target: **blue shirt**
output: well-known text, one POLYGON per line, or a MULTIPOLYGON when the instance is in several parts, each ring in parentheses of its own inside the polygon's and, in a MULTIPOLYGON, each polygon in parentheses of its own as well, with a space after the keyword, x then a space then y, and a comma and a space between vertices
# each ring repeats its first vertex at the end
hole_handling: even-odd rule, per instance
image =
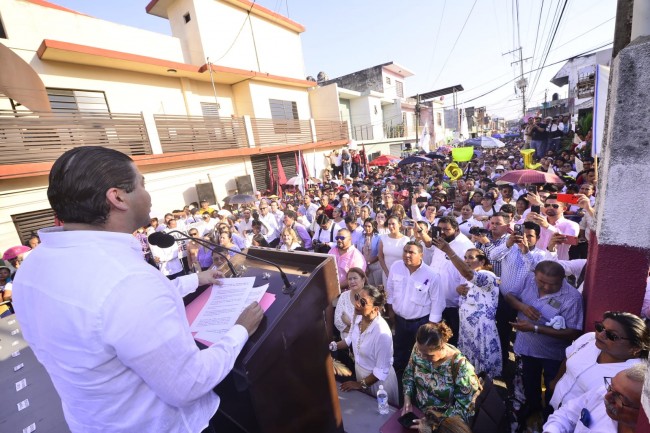
POLYGON ((546 259, 546 253, 540 249, 534 248, 524 255, 516 244, 509 248, 507 247, 506 242, 502 243, 490 251, 489 259, 494 267, 498 262, 500 269, 500 275, 501 279, 500 292, 503 296, 521 287, 526 277, 531 274, 537 264, 546 259))
MULTIPOLYGON (((565 319, 566 327, 570 329, 583 330, 583 302, 582 295, 565 281, 558 292, 540 297, 534 273, 531 273, 525 280, 523 286, 511 293, 524 303, 537 309, 541 313, 541 318, 533 324, 545 326, 554 316, 560 315, 565 319)), ((565 349, 570 345, 570 341, 532 332, 517 332, 514 348, 515 354, 554 360, 563 360, 565 356, 565 349)), ((517 319, 529 321, 531 320, 519 311, 517 319)))

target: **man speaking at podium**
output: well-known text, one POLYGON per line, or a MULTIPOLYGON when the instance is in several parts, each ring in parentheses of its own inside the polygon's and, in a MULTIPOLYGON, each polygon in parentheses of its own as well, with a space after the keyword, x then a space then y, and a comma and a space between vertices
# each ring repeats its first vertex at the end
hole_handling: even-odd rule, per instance
POLYGON ((216 344, 202 352, 198 349, 190 333, 182 298, 200 285, 214 283, 219 275, 212 270, 171 280, 143 260, 139 241, 131 234, 139 227, 148 224, 151 201, 142 176, 131 159, 122 153, 104 147, 78 147, 64 153, 54 164, 49 176, 48 198, 56 216, 65 225, 40 231, 42 244, 21 267, 14 283, 14 300, 17 317, 26 339, 49 374, 61 398, 66 420, 72 432, 193 432, 210 431, 209 421, 216 411, 221 400, 212 390, 231 370, 237 357, 250 335, 255 332, 264 314, 256 302, 244 310, 234 327, 216 344))

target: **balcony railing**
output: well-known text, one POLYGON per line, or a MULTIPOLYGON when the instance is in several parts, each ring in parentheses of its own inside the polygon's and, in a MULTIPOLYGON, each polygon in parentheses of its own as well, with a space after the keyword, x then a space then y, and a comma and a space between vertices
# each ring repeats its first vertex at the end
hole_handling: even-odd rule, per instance
POLYGON ((0 110, 0 165, 53 161, 67 150, 78 146, 95 145, 110 147, 129 155, 138 155, 151 154, 151 148, 142 117, 138 114, 95 113, 87 112, 50 113, 17 112, 0 110))
POLYGON ((287 144, 307 144, 316 142, 348 140, 347 122, 320 120, 311 120, 293 120, 281 121, 269 119, 189 116, 149 115, 147 122, 142 114, 96 113, 77 112, 65 113, 41 113, 0 110, 0 165, 5 165, 53 161, 65 151, 78 146, 95 145, 110 147, 132 156, 157 153, 180 152, 196 152, 249 147, 254 143, 257 148, 287 144), (155 126, 158 137, 148 135, 145 124, 155 126))
POLYGON ((154 115, 155 121, 163 152, 184 152, 207 151, 234 148, 248 147, 248 145, 243 118, 236 118, 166 115, 154 115))

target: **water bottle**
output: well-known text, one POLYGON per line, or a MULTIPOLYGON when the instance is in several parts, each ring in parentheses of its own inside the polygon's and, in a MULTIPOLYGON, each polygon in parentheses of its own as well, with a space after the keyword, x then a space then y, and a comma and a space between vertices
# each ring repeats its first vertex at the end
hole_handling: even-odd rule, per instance
POLYGON ((380 414, 384 415, 389 413, 389 408, 387 398, 387 392, 384 390, 383 385, 380 385, 378 390, 377 395, 378 410, 380 414))

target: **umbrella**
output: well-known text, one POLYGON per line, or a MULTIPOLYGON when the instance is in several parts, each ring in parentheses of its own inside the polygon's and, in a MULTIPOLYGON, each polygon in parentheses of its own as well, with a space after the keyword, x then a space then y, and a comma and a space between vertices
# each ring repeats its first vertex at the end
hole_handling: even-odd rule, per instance
POLYGON ((432 159, 422 156, 410 156, 398 162, 398 166, 401 166, 409 164, 428 162, 432 162, 432 159))
POLYGON ((19 256, 19 255, 31 250, 32 249, 26 246, 20 245, 19 246, 15 246, 10 248, 5 251, 2 257, 3 260, 10 260, 15 258, 19 256))
POLYGON ((547 183, 556 184, 563 184, 564 182, 561 178, 556 175, 541 171, 527 169, 522 170, 517 170, 506 173, 495 182, 498 184, 510 183, 515 184, 543 184, 547 183))
POLYGON ((400 158, 390 155, 382 155, 372 160, 369 164, 371 166, 385 166, 400 161, 400 158))
POLYGON ((466 145, 470 145, 479 146, 483 148, 500 148, 505 147, 504 143, 497 139, 492 137, 486 137, 482 136, 482 137, 473 138, 466 141, 465 142, 466 145))
POLYGON ((224 203, 229 204, 242 204, 251 203, 255 202, 255 197, 251 195, 243 194, 237 194, 235 195, 229 196, 224 198, 224 203))
MULTIPOLYGON (((290 178, 289 178, 285 184, 286 185, 293 186, 297 186, 301 185, 304 180, 299 176, 295 176, 290 178)), ((315 184, 319 183, 314 181, 315 178, 308 178, 307 183, 315 184)))
POLYGON ((493 136, 491 137, 499 139, 505 137, 502 134, 496 133, 491 135, 493 136))
POLYGON ((446 159, 445 155, 441 155, 434 152, 430 152, 426 154, 426 157, 432 159, 439 159, 443 160, 446 159))

